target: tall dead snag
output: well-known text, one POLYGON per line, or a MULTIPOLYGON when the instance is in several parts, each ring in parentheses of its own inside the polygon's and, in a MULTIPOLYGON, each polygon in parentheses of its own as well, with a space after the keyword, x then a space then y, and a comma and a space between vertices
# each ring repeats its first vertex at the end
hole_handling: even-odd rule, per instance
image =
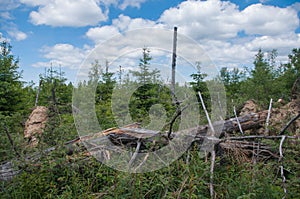
POLYGON ((38 90, 36 96, 35 103, 35 107, 39 106, 38 105, 38 102, 40 91, 42 84, 42 78, 39 82, 39 85, 38 90))
POLYGON ((173 43, 173 47, 172 62, 172 69, 171 90, 173 98, 174 103, 175 101, 175 78, 176 64, 176 60, 177 54, 176 56, 177 42, 177 27, 174 27, 173 43))
POLYGON ((174 27, 173 42, 173 47, 172 60, 171 83, 171 92, 173 105, 177 106, 176 107, 176 113, 178 113, 178 115, 174 117, 174 120, 170 122, 169 132, 168 134, 168 138, 170 138, 173 126, 173 124, 178 116, 180 116, 182 111, 180 109, 180 104, 177 99, 175 93, 175 81, 176 63, 177 53, 176 55, 177 43, 177 27, 174 27))

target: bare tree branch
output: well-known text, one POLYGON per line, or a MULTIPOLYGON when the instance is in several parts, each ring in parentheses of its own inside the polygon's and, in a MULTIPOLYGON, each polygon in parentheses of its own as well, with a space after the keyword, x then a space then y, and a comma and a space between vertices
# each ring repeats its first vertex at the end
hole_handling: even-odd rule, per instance
MULTIPOLYGON (((214 198, 214 173, 215 157, 216 155, 215 150, 213 145, 211 153, 211 159, 210 176, 210 195, 212 199, 214 198)), ((204 103, 204 101, 202 97, 201 92, 198 92, 198 94, 200 98, 201 103, 206 115, 211 131, 212 135, 210 136, 214 137, 215 135, 215 131, 209 116, 208 112, 204 103)))
POLYGON ((266 121, 265 132, 268 133, 269 131, 268 127, 269 125, 269 121, 271 113, 273 99, 271 98, 269 106, 268 113, 266 121))
POLYGON ((279 135, 283 135, 285 131, 289 128, 290 125, 294 122, 300 117, 300 113, 298 113, 298 115, 291 119, 284 128, 280 131, 279 135))
POLYGON ((15 146, 12 138, 11 137, 9 130, 6 124, 4 124, 4 129, 6 134, 13 149, 15 153, 19 158, 20 156, 20 155, 15 146))
POLYGON ((239 129, 242 135, 245 133, 243 131, 241 125, 237 116, 235 105, 233 108, 235 117, 237 121, 239 129))
POLYGON ((286 184, 286 179, 284 175, 283 159, 283 155, 282 148, 283 143, 286 137, 287 136, 282 136, 282 138, 280 142, 279 148, 279 152, 280 156, 279 159, 279 163, 280 163, 282 164, 278 167, 280 167, 280 171, 282 180, 282 184, 284 193, 284 197, 283 195, 282 199, 285 199, 287 192, 286 186, 285 182, 286 184))

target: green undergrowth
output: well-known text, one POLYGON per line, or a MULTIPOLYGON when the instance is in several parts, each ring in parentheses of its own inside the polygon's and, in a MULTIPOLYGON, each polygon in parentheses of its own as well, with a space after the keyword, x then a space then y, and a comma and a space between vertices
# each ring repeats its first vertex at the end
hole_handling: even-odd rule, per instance
MULTIPOLYGON (((205 162, 202 153, 195 149, 185 154, 179 159, 163 169, 147 173, 141 173, 135 174, 118 171, 112 169, 99 162, 92 157, 88 157, 77 153, 69 156, 66 147, 61 147, 57 150, 49 154, 42 155, 41 160, 35 163, 29 163, 22 165, 23 172, 13 180, 8 182, 1 182, 1 198, 150 198, 210 198, 209 190, 210 170, 210 161, 205 162)), ((216 198, 281 198, 284 196, 278 162, 273 160, 266 163, 258 162, 254 164, 250 162, 238 163, 228 157, 223 156, 224 160, 217 156, 214 177, 214 185, 216 198)), ((288 191, 287 198, 299 198, 300 194, 299 187, 299 169, 298 160, 299 156, 295 156, 295 152, 288 149, 286 153, 288 159, 284 163, 285 170, 287 181, 285 185, 288 191)))

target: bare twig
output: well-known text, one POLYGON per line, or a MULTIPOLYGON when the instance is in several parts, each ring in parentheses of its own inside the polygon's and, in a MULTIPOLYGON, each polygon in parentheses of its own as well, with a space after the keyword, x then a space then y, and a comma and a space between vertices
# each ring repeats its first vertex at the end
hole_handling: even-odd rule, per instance
POLYGON ((177 199, 180 199, 181 198, 180 195, 186 183, 186 181, 187 181, 189 176, 186 176, 186 177, 182 183, 182 184, 179 190, 177 195, 177 199))
POLYGON ((282 146, 284 141, 286 137, 287 136, 282 136, 282 138, 280 142, 279 149, 279 153, 280 155, 279 159, 279 163, 280 163, 282 164, 278 167, 280 167, 280 171, 282 180, 284 195, 282 198, 284 199, 286 197, 287 191, 285 181, 286 183, 286 179, 284 175, 283 159, 283 157, 282 146))
POLYGON ((280 131, 279 135, 283 135, 285 131, 289 128, 290 125, 294 122, 300 117, 300 113, 298 113, 298 115, 291 119, 284 128, 280 131))
POLYGON ((40 91, 42 84, 42 78, 39 83, 38 91, 37 92, 35 102, 35 107, 38 106, 38 102, 40 91))
POLYGON ((218 102, 220 113, 219 118, 220 116, 220 120, 224 120, 223 116, 222 118, 223 109, 220 98, 220 93, 218 92, 217 94, 218 102))
POLYGON ((253 159, 253 164, 256 164, 257 162, 257 158, 259 155, 259 151, 260 145, 259 141, 258 144, 257 148, 254 141, 252 145, 253 145, 253 154, 252 161, 253 159), (256 151, 255 153, 255 149, 257 149, 256 151))
POLYGON ((211 152, 211 160, 210 175, 210 195, 212 199, 214 198, 214 183, 213 185, 214 181, 214 172, 215 158, 216 156, 214 148, 211 152))
POLYGON ((176 113, 175 114, 171 120, 171 121, 166 124, 165 124, 164 128, 169 125, 170 125, 168 133, 168 135, 167 135, 169 139, 170 139, 173 127, 174 124, 176 120, 182 113, 186 108, 188 108, 189 105, 187 105, 181 109, 179 108, 181 107, 177 107, 176 113))
MULTIPOLYGON (((222 139, 225 140, 237 140, 250 139, 254 139, 258 138, 263 139, 280 139, 283 137, 281 136, 273 136, 257 135, 252 135, 248 136, 244 136, 234 137, 229 137, 222 139)), ((285 136, 286 138, 295 139, 299 138, 300 137, 294 136, 285 136)))
POLYGON ((282 138, 281 139, 279 148, 280 158, 279 160, 281 161, 283 157, 282 147, 283 143, 286 138, 286 136, 281 136, 282 138))
POLYGON ((140 169, 142 165, 146 162, 148 158, 150 153, 147 153, 144 158, 142 162, 135 168, 135 172, 139 169, 140 169))
POLYGON ((202 92, 198 92, 199 97, 203 108, 205 112, 209 125, 209 127, 210 127, 213 134, 215 133, 215 131, 211 121, 207 110, 203 99, 201 93, 202 92))
MULTIPOLYGON (((215 159, 215 155, 216 157, 214 146, 212 148, 211 155, 211 159, 210 176, 210 195, 212 199, 214 198, 214 184, 213 186, 214 180, 214 171, 215 159)), ((209 125, 211 129, 212 136, 215 136, 215 131, 211 121, 207 110, 202 97, 201 92, 198 92, 199 97, 203 108, 205 112, 209 125)))
POLYGON ((128 164, 129 167, 129 169, 136 158, 140 149, 141 143, 141 141, 139 141, 138 140, 136 149, 131 159, 128 164))
POLYGON ((273 99, 271 98, 268 111, 267 119, 266 120, 265 133, 268 133, 269 131, 268 127, 269 125, 269 121, 271 113, 273 99))
POLYGON ((186 160, 186 164, 190 163, 189 162, 190 156, 190 150, 187 150, 186 160))
POLYGON ((20 156, 20 155, 17 150, 14 144, 13 139, 12 139, 9 131, 7 126, 6 125, 5 123, 4 126, 5 132, 13 149, 15 153, 19 158, 20 156))
POLYGON ((233 108, 235 117, 238 124, 239 129, 242 135, 244 134, 243 130, 242 129, 239 119, 238 119, 235 106, 233 108))

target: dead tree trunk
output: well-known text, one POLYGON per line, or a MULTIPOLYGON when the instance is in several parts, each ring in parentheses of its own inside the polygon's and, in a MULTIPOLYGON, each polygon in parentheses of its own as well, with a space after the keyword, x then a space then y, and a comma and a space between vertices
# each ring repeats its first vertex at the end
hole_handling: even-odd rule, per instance
MULTIPOLYGON (((177 40, 177 27, 174 27, 173 45, 172 64, 172 73, 171 86, 171 90, 173 98, 176 98, 175 97, 175 78, 176 64, 176 60, 177 54, 176 56, 177 40)), ((174 99, 172 100, 175 101, 174 99)))

